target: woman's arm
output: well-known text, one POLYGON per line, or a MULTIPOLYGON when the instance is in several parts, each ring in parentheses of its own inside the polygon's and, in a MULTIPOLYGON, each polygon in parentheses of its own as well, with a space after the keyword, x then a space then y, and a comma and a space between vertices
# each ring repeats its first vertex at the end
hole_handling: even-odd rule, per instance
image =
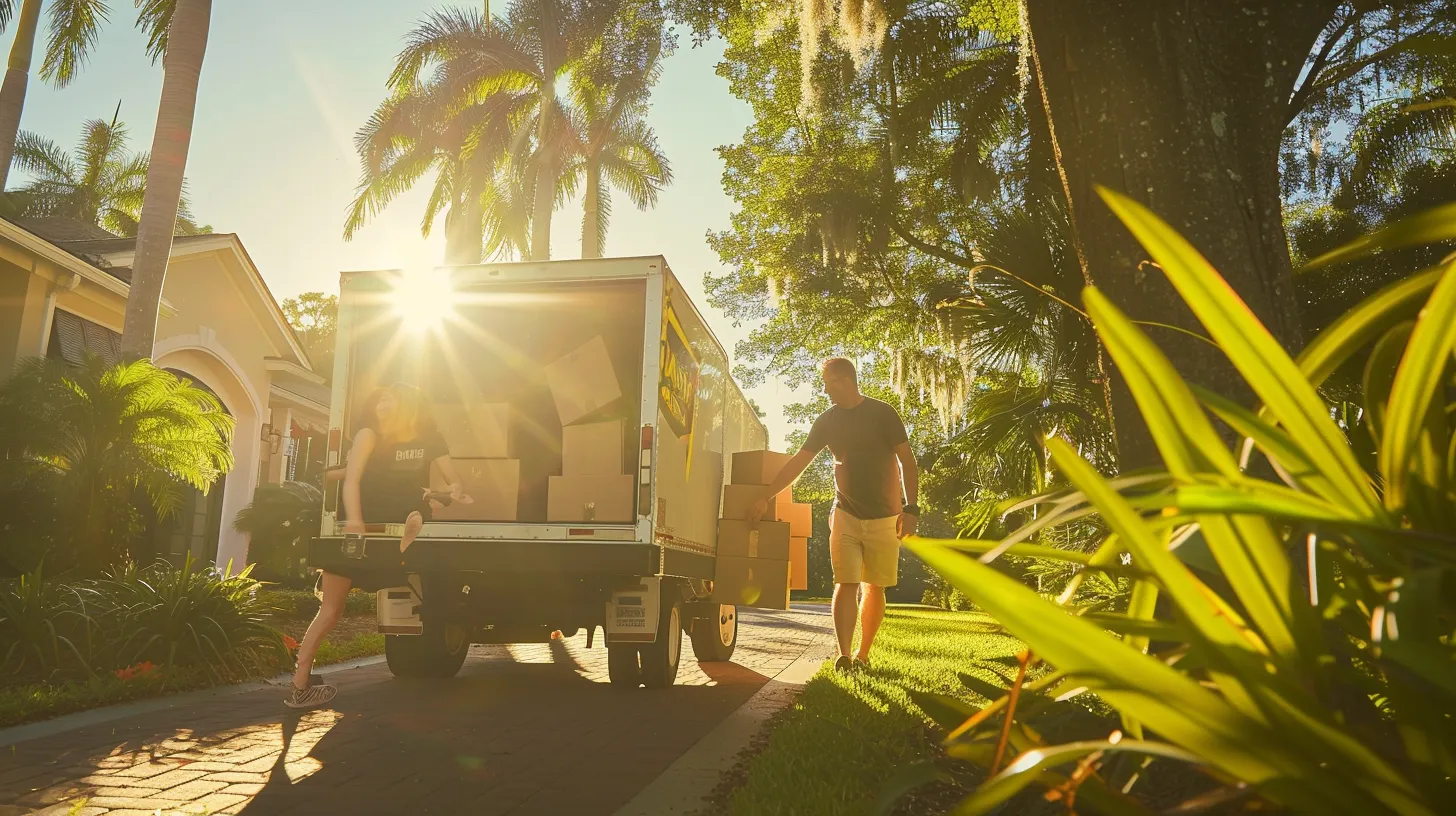
POLYGON ((459 500, 463 494, 463 484, 453 464, 451 457, 447 454, 439 457, 435 460, 435 464, 446 481, 453 500, 459 500))
POLYGON ((343 499, 346 516, 345 532, 357 534, 365 532, 360 495, 360 484, 362 476, 376 443, 376 436, 372 429, 362 429, 356 436, 347 458, 343 490, 343 499))

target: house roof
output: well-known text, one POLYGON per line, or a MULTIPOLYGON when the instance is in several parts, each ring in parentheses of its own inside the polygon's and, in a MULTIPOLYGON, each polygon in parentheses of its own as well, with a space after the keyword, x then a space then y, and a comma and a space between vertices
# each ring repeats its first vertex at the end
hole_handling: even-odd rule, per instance
MULTIPOLYGON (((136 239, 117 236, 97 226, 69 218, 52 216, 5 219, 44 242, 82 261, 112 278, 129 286, 132 271, 130 263, 135 251, 136 239)), ((305 368, 311 369, 311 362, 273 295, 237 235, 232 233, 210 233, 194 235, 174 236, 171 255, 175 257, 200 251, 210 251, 226 248, 235 253, 284 339, 285 344, 305 368)))
POLYGON ((45 216, 41 217, 17 217, 10 220, 35 235, 57 244, 65 242, 118 239, 116 235, 94 224, 62 216, 45 216))

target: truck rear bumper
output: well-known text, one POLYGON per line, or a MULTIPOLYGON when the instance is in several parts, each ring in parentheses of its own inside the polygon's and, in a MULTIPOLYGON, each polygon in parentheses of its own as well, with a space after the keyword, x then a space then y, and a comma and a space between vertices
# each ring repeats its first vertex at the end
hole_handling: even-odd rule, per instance
POLYGON ((462 571, 481 572, 497 575, 508 573, 528 574, 645 576, 658 574, 661 561, 661 548, 635 542, 513 541, 466 539, 419 539, 400 558, 398 538, 366 537, 362 551, 349 555, 344 537, 322 537, 311 540, 308 549, 308 562, 311 567, 349 575, 373 574, 382 578, 388 574, 462 571))

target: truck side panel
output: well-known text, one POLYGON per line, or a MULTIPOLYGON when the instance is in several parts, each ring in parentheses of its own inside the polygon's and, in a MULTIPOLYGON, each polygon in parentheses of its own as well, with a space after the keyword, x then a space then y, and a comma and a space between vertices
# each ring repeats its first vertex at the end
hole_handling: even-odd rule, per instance
POLYGON ((655 539, 668 549, 666 572, 674 574, 673 563, 688 564, 689 560, 671 558, 673 551, 710 556, 716 552, 717 521, 732 452, 763 448, 766 444, 766 432, 732 378, 727 356, 672 273, 665 270, 662 326, 659 338, 659 390, 656 440, 655 539))

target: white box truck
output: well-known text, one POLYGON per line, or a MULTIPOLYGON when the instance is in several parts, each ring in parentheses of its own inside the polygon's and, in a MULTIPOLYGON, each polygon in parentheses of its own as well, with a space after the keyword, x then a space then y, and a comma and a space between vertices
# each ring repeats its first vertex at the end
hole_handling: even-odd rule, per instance
POLYGON ((421 388, 473 503, 458 502, 434 514, 412 546, 400 555, 401 524, 369 526, 363 537, 343 535, 341 480, 327 490, 321 531, 308 547, 311 565, 366 578, 360 584, 380 586, 378 614, 389 666, 397 676, 450 677, 459 671, 471 643, 545 642, 556 629, 567 635, 603 628, 612 684, 658 687, 674 684, 685 631, 700 661, 729 660, 737 640, 737 608, 714 600, 717 520, 732 453, 766 448, 766 429, 731 377, 727 355, 661 257, 487 264, 440 270, 446 279, 431 285, 398 272, 351 272, 342 274, 328 454, 329 466, 342 467, 366 394, 401 380, 421 388))

